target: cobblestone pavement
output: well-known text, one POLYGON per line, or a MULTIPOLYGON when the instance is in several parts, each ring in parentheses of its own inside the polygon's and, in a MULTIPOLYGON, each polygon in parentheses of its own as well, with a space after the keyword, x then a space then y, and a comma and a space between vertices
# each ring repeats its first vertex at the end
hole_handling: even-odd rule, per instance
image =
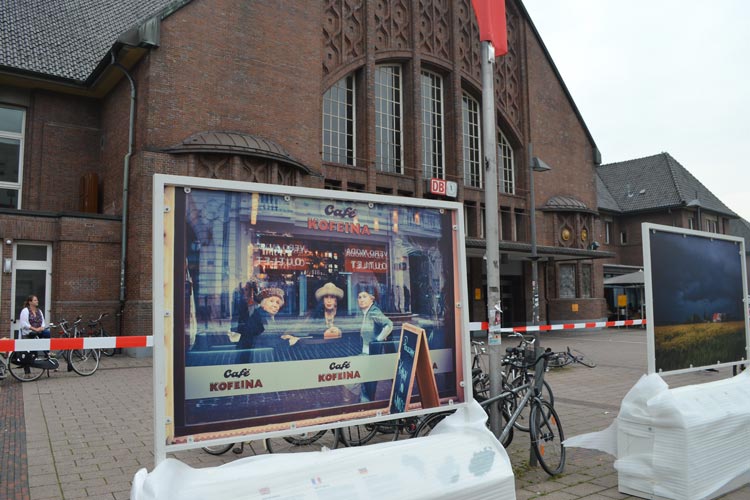
MULTIPOLYGON (((2 428, 0 466, 0 498, 41 500, 56 499, 129 499, 131 479, 139 468, 153 469, 153 393, 151 359, 119 357, 104 358, 99 371, 89 378, 61 371, 31 383, 21 384, 12 379, 0 380, 0 424, 2 428)), ((551 371, 546 375, 555 395, 555 404, 567 437, 606 428, 618 414, 620 400, 646 370, 646 331, 641 329, 611 329, 583 332, 555 332, 542 334, 542 345, 559 351, 568 346, 578 349, 597 361, 598 367, 591 369, 577 364, 551 371)), ((587 500, 633 498, 618 492, 614 458, 601 452, 577 448, 568 449, 564 474, 551 478, 539 468, 528 466, 529 440, 527 434, 517 432, 508 451, 514 467, 517 499, 569 500, 583 498, 587 500)), ((264 449, 256 444, 252 450, 246 446, 241 456, 230 452, 216 457, 195 449, 178 453, 176 457, 194 467, 214 466, 264 449)), ((731 376, 731 368, 717 372, 702 372, 666 378, 670 386, 700 383, 731 376)), ((750 485, 722 497, 728 500, 750 499, 750 485)), ((277 448, 284 444, 274 441, 272 445, 277 448)))

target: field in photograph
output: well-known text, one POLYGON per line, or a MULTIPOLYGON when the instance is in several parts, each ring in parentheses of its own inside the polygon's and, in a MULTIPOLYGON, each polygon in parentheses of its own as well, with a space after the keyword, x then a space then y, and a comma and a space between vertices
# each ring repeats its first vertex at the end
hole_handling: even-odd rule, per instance
POLYGON ((716 323, 702 323, 662 326, 655 326, 656 371, 662 370, 667 371, 700 366, 714 365, 718 362, 724 362, 737 361, 746 357, 746 344, 743 321, 716 323))

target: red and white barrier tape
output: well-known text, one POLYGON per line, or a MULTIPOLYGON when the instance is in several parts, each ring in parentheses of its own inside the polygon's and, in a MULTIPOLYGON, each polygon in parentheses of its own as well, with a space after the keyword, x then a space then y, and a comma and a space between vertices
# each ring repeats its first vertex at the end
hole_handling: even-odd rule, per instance
POLYGON ((117 337, 56 338, 50 339, 25 339, 21 340, 5 339, 0 339, 0 352, 23 351, 38 351, 61 350, 86 349, 125 348, 134 348, 149 347, 153 346, 153 336, 119 336, 117 337))
POLYGON ((564 324, 546 325, 531 326, 509 327, 503 328, 495 326, 490 327, 488 322, 470 322, 470 331, 489 331, 493 333, 502 332, 528 332, 543 331, 566 330, 594 328, 645 325, 648 321, 645 319, 636 319, 634 320, 627 320, 600 322, 592 322, 564 324))

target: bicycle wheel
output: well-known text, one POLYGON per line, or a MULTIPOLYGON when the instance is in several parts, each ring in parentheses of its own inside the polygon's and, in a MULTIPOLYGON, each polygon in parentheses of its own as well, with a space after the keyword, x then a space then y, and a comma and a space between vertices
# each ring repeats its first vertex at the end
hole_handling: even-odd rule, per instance
POLYGON ((294 453, 315 451, 319 451, 324 447, 334 450, 337 446, 337 437, 335 432, 323 430, 323 431, 304 433, 269 440, 274 453, 294 453))
POLYGON ((218 456, 223 454, 230 450, 234 445, 234 443, 228 443, 230 444, 208 446, 202 447, 203 451, 209 454, 218 456))
POLYGON ((541 466, 548 474, 553 476, 562 472, 565 464, 565 449, 563 445, 564 435, 561 422, 555 410, 549 402, 540 400, 534 400, 531 415, 531 431, 530 435, 533 449, 541 466))
POLYGON ((13 378, 14 378, 21 382, 28 382, 36 380, 41 377, 45 370, 41 368, 33 366, 33 362, 36 358, 37 354, 29 351, 22 352, 13 352, 9 353, 8 362, 8 370, 13 378))
POLYGON ((342 428, 339 432, 339 438, 344 446, 350 447, 353 446, 361 446, 366 444, 374 437, 379 427, 375 424, 362 424, 360 425, 355 425, 342 428))
POLYGON ((597 366, 595 362, 589 358, 584 355, 584 354, 577 350, 570 350, 571 354, 573 355, 576 362, 580 363, 589 368, 593 368, 597 366))
POLYGON ((69 351, 68 360, 73 370, 78 374, 82 376, 90 376, 98 369, 100 356, 96 349, 77 349, 69 351))
MULTIPOLYGON (((114 356, 116 348, 112 347, 113 348, 108 348, 100 349, 101 354, 106 355, 104 356, 110 357, 114 356)), ((103 337, 104 338, 109 337, 109 334, 103 329, 101 329, 98 335, 99 337, 103 337)))
MULTIPOLYGON (((529 432, 529 428, 531 404, 527 404, 522 411, 514 424, 515 429, 524 432, 529 432)), ((550 386, 544 379, 541 394, 541 399, 547 401, 554 406, 554 396, 550 386)), ((511 387, 516 388, 525 384, 527 380, 533 387, 534 379, 533 374, 527 374, 525 379, 521 374, 510 383, 511 387)), ((515 399, 511 407, 507 408, 507 412, 513 413, 527 392, 525 390, 517 393, 515 399)))
POLYGON ((454 412, 450 412, 444 412, 431 414, 423 418, 418 425, 412 437, 417 437, 426 436, 430 434, 435 426, 446 417, 454 412))

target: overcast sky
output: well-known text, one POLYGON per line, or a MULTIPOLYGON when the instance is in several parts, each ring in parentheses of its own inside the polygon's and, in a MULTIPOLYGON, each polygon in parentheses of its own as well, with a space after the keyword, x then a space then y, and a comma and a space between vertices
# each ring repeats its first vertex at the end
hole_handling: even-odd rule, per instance
POLYGON ((747 149, 750 139, 750 0, 715 0, 711 2, 690 0, 523 0, 526 7, 601 152, 604 164, 668 152, 731 209, 749 221, 750 215, 750 153, 747 149))

